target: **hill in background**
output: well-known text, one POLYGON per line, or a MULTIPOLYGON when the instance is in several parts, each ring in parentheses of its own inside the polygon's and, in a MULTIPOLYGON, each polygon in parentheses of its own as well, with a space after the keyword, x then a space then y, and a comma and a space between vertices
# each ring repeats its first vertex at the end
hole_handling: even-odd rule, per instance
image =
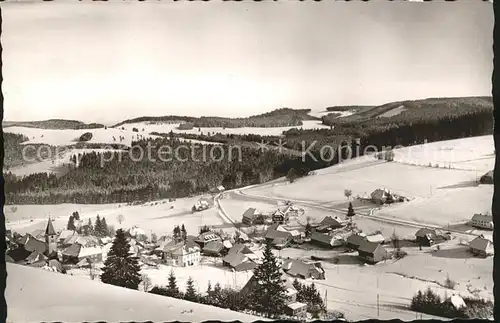
POLYGON ((2 124, 4 128, 9 127, 27 127, 31 128, 52 129, 58 130, 65 129, 91 129, 102 128, 106 127, 102 124, 95 123, 87 124, 80 121, 73 120, 57 119, 48 119, 50 120, 36 121, 3 121, 2 124))

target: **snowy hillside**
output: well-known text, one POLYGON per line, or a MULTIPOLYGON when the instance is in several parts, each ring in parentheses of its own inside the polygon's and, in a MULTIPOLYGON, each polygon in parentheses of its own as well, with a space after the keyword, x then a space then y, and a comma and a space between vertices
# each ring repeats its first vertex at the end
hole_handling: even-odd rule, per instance
POLYGON ((173 321, 198 322, 210 320, 252 322, 262 318, 232 311, 185 301, 107 285, 97 281, 91 281, 70 276, 13 264, 7 264, 8 277, 5 297, 8 304, 8 315, 7 322, 23 322, 60 321, 64 322, 103 321, 109 322, 130 321, 173 321))

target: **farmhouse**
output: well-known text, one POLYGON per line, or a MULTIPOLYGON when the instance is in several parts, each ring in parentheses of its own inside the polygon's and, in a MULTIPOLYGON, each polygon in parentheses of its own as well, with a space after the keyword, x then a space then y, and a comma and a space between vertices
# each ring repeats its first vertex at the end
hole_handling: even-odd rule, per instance
POLYGON ((288 222, 289 218, 287 214, 282 211, 283 210, 277 209, 272 215, 272 222, 275 224, 284 224, 288 222))
POLYGON ((195 240, 195 242, 201 247, 199 248, 204 248, 204 246, 210 242, 222 242, 222 240, 219 235, 209 231, 210 232, 205 232, 199 235, 195 240))
POLYGON ((358 234, 353 234, 347 238, 346 241, 346 247, 350 249, 357 250, 364 241, 366 241, 366 237, 362 236, 358 234))
POLYGON ((200 253, 200 247, 195 243, 191 241, 182 242, 176 243, 173 242, 166 244, 163 250, 163 258, 167 264, 174 266, 179 266, 183 267, 197 265, 199 264, 201 256, 200 253))
POLYGON ((474 215, 471 220, 471 225, 478 228, 492 230, 493 228, 493 218, 491 215, 479 214, 474 214, 474 215))
POLYGON ((416 243, 422 246, 430 246, 434 244, 439 240, 438 235, 435 230, 430 229, 426 228, 421 228, 415 233, 416 243))
POLYGON ((384 204, 387 200, 387 199, 390 194, 390 192, 386 189, 376 189, 375 191, 371 193, 371 200, 375 203, 379 205, 380 205, 384 204))
POLYGON ((255 208, 248 208, 243 214, 242 219, 242 223, 246 224, 247 225, 254 225, 259 215, 255 208))
POLYGON ((307 263, 303 261, 299 260, 292 259, 288 259, 283 262, 282 268, 286 273, 294 277, 297 277, 303 279, 308 279, 308 278, 325 280, 325 272, 322 267, 320 262, 311 262, 307 263))
POLYGON ((487 257, 489 255, 493 253, 493 242, 481 236, 474 238, 469 244, 470 252, 477 256, 483 257, 487 257))
POLYGON ((320 222, 316 229, 316 231, 325 233, 326 232, 337 229, 341 228, 344 226, 339 222, 338 218, 332 218, 331 216, 327 216, 320 222))
POLYGON ((365 240, 358 249, 358 254, 359 258, 365 262, 370 263, 377 263, 388 258, 388 253, 382 245, 365 240))

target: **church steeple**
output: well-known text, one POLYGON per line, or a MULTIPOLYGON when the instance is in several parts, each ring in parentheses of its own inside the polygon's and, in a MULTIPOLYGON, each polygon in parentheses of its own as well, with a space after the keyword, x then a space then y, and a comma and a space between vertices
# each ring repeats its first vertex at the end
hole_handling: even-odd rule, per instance
POLYGON ((52 221, 49 216, 49 218, 45 232, 45 241, 47 245, 47 248, 46 252, 48 256, 51 256, 56 250, 57 252, 57 234, 54 229, 52 222, 52 221))
POLYGON ((56 233, 53 226, 52 221, 49 216, 49 218, 45 232, 45 235, 48 236, 52 236, 56 235, 56 233))

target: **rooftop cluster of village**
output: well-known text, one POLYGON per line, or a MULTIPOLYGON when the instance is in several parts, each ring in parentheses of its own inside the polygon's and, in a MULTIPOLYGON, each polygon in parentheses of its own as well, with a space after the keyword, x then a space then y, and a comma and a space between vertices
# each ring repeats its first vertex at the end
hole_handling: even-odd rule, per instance
MULTIPOLYGON (((130 247, 129 254, 137 258, 141 269, 154 269, 164 265, 180 268, 198 266, 204 262, 221 262, 220 270, 232 272, 252 272, 262 264, 265 246, 270 244, 275 250, 284 279, 287 283, 287 302, 286 313, 291 317, 299 317, 307 314, 309 307, 307 303, 297 301, 297 288, 290 281, 294 279, 309 280, 325 280, 326 273, 322 266, 323 261, 336 262, 339 258, 324 258, 313 254, 313 250, 337 250, 339 255, 348 254, 357 257, 361 263, 373 264, 406 256, 401 246, 414 246, 421 249, 452 240, 452 233, 432 228, 416 228, 413 239, 401 238, 394 235, 387 238, 378 231, 364 233, 351 220, 357 212, 350 201, 345 216, 326 216, 320 221, 309 220, 302 224, 298 218, 303 218, 305 212, 301 207, 287 201, 279 204, 273 212, 261 212, 251 206, 241 216, 241 222, 232 233, 204 226, 200 228, 197 236, 188 235, 184 225, 176 226, 171 233, 159 237, 153 233, 149 235, 136 225, 125 231, 130 247), (310 252, 310 259, 299 259, 281 258, 279 251, 285 248, 295 248, 310 252)), ((98 218, 95 225, 82 223, 77 212, 73 212, 66 229, 55 228, 51 219, 47 221, 45 229, 21 235, 9 230, 6 237, 8 247, 5 261, 67 274, 87 273, 91 279, 96 279, 113 244, 114 232, 108 228, 104 219, 98 218)), ((487 257, 493 253, 493 243, 481 235, 469 242, 469 250, 474 256, 487 257)), ((371 202, 380 205, 405 201, 405 198, 381 189, 371 193, 371 202)), ((493 221, 491 215, 475 214, 469 224, 480 229, 493 229, 493 221)), ((193 207, 193 212, 209 208, 208 202, 200 201, 193 207)), ((251 277, 240 292, 245 293, 256 284, 251 277)))

